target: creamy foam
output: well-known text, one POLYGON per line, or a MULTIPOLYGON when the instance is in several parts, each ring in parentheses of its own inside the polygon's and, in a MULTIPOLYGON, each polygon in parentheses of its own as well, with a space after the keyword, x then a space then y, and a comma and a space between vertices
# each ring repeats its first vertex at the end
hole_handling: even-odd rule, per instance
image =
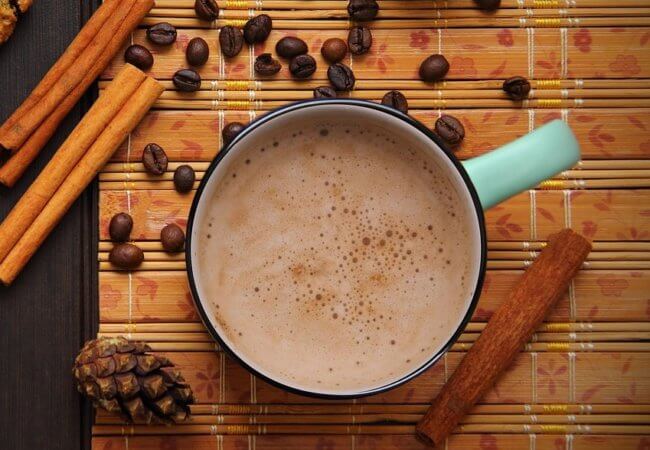
POLYGON ((264 374, 296 388, 327 393, 360 392, 390 383, 418 368, 449 340, 466 312, 476 280, 476 257, 477 239, 468 202, 436 158, 369 123, 358 125, 334 119, 316 124, 305 123, 258 141, 243 142, 235 155, 223 162, 225 172, 209 195, 202 221, 196 224, 198 281, 200 297, 210 302, 212 319, 220 334, 246 362, 264 374))

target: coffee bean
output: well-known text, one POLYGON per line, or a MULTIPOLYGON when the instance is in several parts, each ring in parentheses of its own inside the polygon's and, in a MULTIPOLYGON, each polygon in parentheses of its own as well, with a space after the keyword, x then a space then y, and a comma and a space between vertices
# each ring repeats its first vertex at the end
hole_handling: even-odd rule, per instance
POLYGON ((177 31, 175 27, 170 24, 166 22, 162 22, 152 26, 148 28, 146 34, 148 39, 153 43, 159 45, 169 45, 175 42, 177 37, 177 31))
POLYGON ((172 253, 179 252, 183 250, 185 242, 185 235, 182 229, 178 225, 174 224, 168 224, 161 230, 160 237, 162 245, 165 251, 172 253))
POLYGON ((379 10, 379 4, 374 0, 350 0, 347 7, 348 13, 350 17, 354 20, 359 21, 368 21, 372 20, 376 17, 379 10))
POLYGON ((195 66, 200 66, 204 65, 207 61, 209 57, 209 48, 207 43, 203 38, 197 37, 190 40, 186 49, 186 58, 190 65, 195 66))
POLYGON ((435 132, 452 147, 457 146, 465 138, 465 130, 461 122, 453 116, 449 115, 443 115, 435 122, 435 132))
POLYGON ((223 128, 222 132, 222 136, 224 145, 229 145, 239 133, 244 129, 246 125, 240 122, 230 122, 223 128))
POLYGON ((330 66, 327 73, 330 82, 336 91, 348 91, 354 88, 355 78, 353 71, 346 65, 341 63, 337 63, 330 66))
POLYGON ((244 37, 247 43, 251 45, 256 43, 265 41, 268 37, 272 29, 272 21, 271 17, 265 14, 261 14, 247 21, 244 27, 244 37))
POLYGON ((255 72, 263 76, 269 76, 273 75, 277 73, 281 70, 282 66, 279 61, 273 58, 270 53, 263 53, 257 57, 254 66, 255 72))
POLYGON ((493 11, 500 7, 501 0, 474 0, 481 9, 488 11, 493 11))
POLYGON ((351 53, 355 55, 359 55, 367 53, 370 49, 372 44, 372 35, 370 29, 366 27, 354 27, 349 31, 348 38, 348 46, 351 53))
POLYGON ((147 172, 156 175, 162 175, 167 170, 168 162, 168 158, 163 148, 155 143, 150 143, 145 146, 142 156, 142 162, 147 172))
POLYGON ((111 219, 109 226, 109 233, 110 237, 113 242, 125 242, 129 240, 133 225, 133 221, 131 216, 126 213, 122 212, 114 215, 111 219))
POLYGON ((243 46, 244 39, 243 32, 238 28, 228 25, 220 29, 219 38, 220 47, 224 56, 231 58, 239 54, 243 46))
POLYGON ((178 192, 183 193, 189 192, 193 187, 195 179, 195 173, 192 167, 188 165, 181 165, 175 170, 173 179, 175 188, 178 192))
POLYGON ((392 107, 400 111, 405 114, 408 113, 408 102, 405 96, 401 92, 396 90, 393 90, 386 93, 383 97, 381 103, 388 106, 392 107))
POLYGON ((109 254, 109 261, 116 266, 125 269, 133 269, 139 266, 144 259, 144 252, 137 246, 130 243, 121 243, 114 246, 109 254))
POLYGON ((143 46, 135 44, 128 47, 125 52, 124 57, 125 61, 133 65, 142 70, 147 70, 151 68, 154 62, 153 56, 149 50, 143 46))
POLYGON ((318 86, 320 87, 316 87, 313 91, 313 96, 315 99, 326 98, 336 98, 337 94, 335 90, 328 86, 318 86))
POLYGON ((518 101, 525 99, 528 95, 530 91, 531 87, 530 83, 526 78, 519 76, 514 76, 504 81, 503 85, 503 89, 508 95, 511 99, 518 101))
POLYGON ((305 41, 299 38, 291 36, 286 36, 288 37, 284 37, 277 42, 275 48, 277 54, 281 57, 289 59, 302 54, 306 54, 308 51, 308 47, 305 41))
POLYGON ((331 63, 335 63, 340 61, 346 56, 348 49, 347 45, 343 39, 337 38, 328 38, 323 44, 321 48, 321 53, 324 59, 331 63))
POLYGON ((429 82, 441 80, 446 75, 449 70, 449 64, 446 58, 442 55, 438 54, 434 54, 426 58, 421 64, 419 70, 419 75, 422 80, 429 82))
POLYGON ((173 83, 178 90, 186 92, 193 92, 199 90, 201 86, 201 78, 199 74, 195 71, 191 69, 181 69, 174 74, 172 78, 173 83))
POLYGON ((219 14, 219 6, 215 0, 195 0, 195 11, 198 17, 204 20, 213 21, 217 19, 219 14))
POLYGON ((297 78, 302 79, 310 77, 316 70, 317 66, 316 61, 312 56, 307 54, 302 54, 304 55, 299 55, 293 58, 290 63, 290 71, 293 76, 297 78))

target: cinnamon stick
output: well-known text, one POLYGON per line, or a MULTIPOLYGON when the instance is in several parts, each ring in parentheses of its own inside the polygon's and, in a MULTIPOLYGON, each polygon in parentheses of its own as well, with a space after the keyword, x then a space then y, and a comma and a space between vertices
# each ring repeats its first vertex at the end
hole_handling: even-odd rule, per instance
POLYGON ((550 237, 548 245, 522 277, 510 293, 508 298, 496 311, 479 337, 416 427, 417 436, 430 445, 442 444, 461 419, 495 382, 502 371, 506 369, 554 305, 567 289, 570 281, 576 275, 591 249, 591 245, 585 238, 568 228, 550 237))
POLYGON ((66 68, 58 79, 51 84, 41 97, 36 96, 27 100, 28 106, 18 108, 20 113, 0 129, 0 146, 13 152, 17 151, 39 127, 52 115, 62 118, 57 121, 50 120, 45 131, 41 132, 41 136, 51 136, 58 124, 95 79, 106 67, 130 32, 138 25, 153 5, 153 0, 118 0, 118 3, 105 22, 94 35, 90 42, 78 55, 74 62, 66 68), (66 105, 59 110, 63 101, 66 105), (68 97, 74 98, 73 102, 68 97))
MULTIPOLYGON (((61 146, 41 173, 25 193, 0 225, 0 261, 2 261, 34 220, 62 183, 86 152, 146 78, 143 72, 128 63, 119 73, 61 146)), ((20 153, 15 157, 21 157, 20 153)))
POLYGON ((59 187, 56 192, 12 249, 0 265, 0 281, 7 286, 12 282, 77 198, 92 180, 118 147, 141 120, 165 88, 152 78, 147 77, 113 119, 77 164, 66 179, 59 187))
POLYGON ((7 120, 0 128, 0 136, 4 135, 15 122, 21 117, 39 101, 52 87, 60 78, 63 73, 72 65, 87 47, 115 10, 120 3, 120 0, 106 0, 90 18, 61 56, 50 69, 39 83, 25 100, 7 120))
POLYGON ((130 13, 128 20, 124 21, 114 33, 113 37, 93 66, 78 85, 68 94, 56 108, 31 135, 28 139, 0 169, 0 183, 10 188, 15 184, 48 141, 54 133, 61 122, 96 78, 105 68, 113 57, 122 46, 124 40, 151 7, 151 1, 147 0, 137 3, 130 13))

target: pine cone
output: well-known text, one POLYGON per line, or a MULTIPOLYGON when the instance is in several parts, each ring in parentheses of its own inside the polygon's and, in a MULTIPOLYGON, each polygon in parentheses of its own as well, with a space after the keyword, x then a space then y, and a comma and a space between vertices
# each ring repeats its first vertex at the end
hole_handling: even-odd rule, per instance
POLYGON ((168 424, 182 422, 189 416, 189 405, 194 402, 193 392, 178 371, 172 370, 173 364, 167 358, 149 353, 152 348, 141 342, 134 342, 121 337, 110 338, 101 337, 87 342, 75 359, 73 371, 78 391, 92 400, 95 406, 120 415, 126 420, 133 423, 157 424, 161 423, 168 424))

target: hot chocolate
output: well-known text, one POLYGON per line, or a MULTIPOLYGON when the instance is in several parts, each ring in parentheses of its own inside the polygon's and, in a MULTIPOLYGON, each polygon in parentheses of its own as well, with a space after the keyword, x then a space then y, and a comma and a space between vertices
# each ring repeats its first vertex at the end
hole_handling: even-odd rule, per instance
POLYGON ((343 119, 317 123, 307 121, 278 129, 264 137, 241 141, 220 165, 221 174, 205 203, 202 219, 195 224, 197 289, 218 332, 247 364, 282 383, 304 390, 338 394, 366 391, 390 383, 419 368, 449 340, 466 314, 476 284, 478 239, 475 214, 459 180, 452 179, 443 157, 389 133, 371 122, 354 124, 343 119))

